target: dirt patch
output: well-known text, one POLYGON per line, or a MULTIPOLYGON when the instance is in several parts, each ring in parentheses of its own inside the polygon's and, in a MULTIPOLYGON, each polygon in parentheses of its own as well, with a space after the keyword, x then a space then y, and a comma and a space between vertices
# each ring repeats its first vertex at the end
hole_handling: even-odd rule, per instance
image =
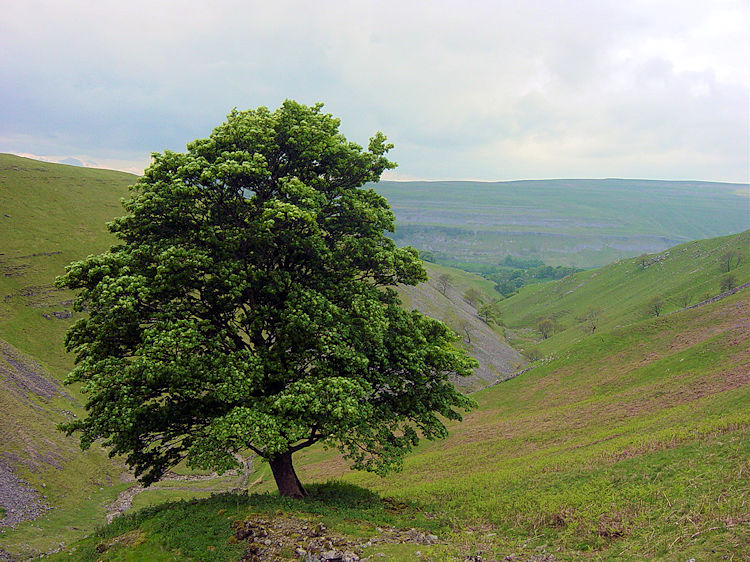
POLYGON ((106 506, 107 510, 106 519, 107 524, 111 523, 113 519, 131 508, 133 499, 144 490, 144 487, 140 485, 134 485, 120 493, 116 499, 106 506))
POLYGON ((258 515, 250 515, 247 519, 235 521, 232 526, 235 532, 234 536, 231 540, 248 544, 242 560, 257 562, 264 561, 287 560, 325 561, 352 562, 370 559, 364 557, 364 550, 379 544, 406 544, 431 545, 441 542, 437 536, 414 529, 400 529, 393 527, 375 527, 376 533, 368 539, 355 539, 330 530, 322 522, 293 517, 258 515))

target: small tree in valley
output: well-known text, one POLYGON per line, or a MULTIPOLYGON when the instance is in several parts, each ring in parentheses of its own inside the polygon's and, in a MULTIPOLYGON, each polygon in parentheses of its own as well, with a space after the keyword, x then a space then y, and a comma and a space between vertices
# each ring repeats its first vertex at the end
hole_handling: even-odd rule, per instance
POLYGON ((648 301, 646 305, 646 309, 649 315, 655 317, 659 317, 661 314, 665 305, 665 301, 663 297, 659 296, 654 296, 648 301))
POLYGON ((592 307, 588 309, 585 313, 577 318, 578 321, 584 330, 591 333, 595 332, 599 324, 600 316, 601 315, 600 310, 592 307))
POLYGON ((501 324, 501 313, 498 307, 497 300, 489 303, 483 304, 479 307, 477 313, 480 319, 488 325, 492 323, 499 325, 501 324))
POLYGON ((453 287, 454 278, 449 274, 441 274, 437 280, 437 287, 440 293, 446 296, 449 289, 453 287))
POLYGON ((465 302, 476 308, 481 305, 482 301, 482 295, 480 291, 473 287, 469 287, 465 292, 463 297, 465 302))
POLYGON ((542 318, 537 323, 537 329, 540 333, 543 339, 547 339, 554 333, 555 327, 555 323, 552 319, 548 318, 542 318))
POLYGON ((720 265, 723 272, 729 273, 733 268, 738 266, 742 260, 742 255, 739 251, 735 250, 729 250, 722 255, 719 260, 720 265))
POLYGON ((67 332, 66 347, 77 354, 77 363, 66 382, 83 381, 88 417, 62 425, 68 433, 79 432, 84 449, 100 438, 113 454, 122 454, 146 486, 159 479, 166 470, 185 459, 190 466, 224 471, 237 465, 236 456, 251 451, 268 460, 281 495, 300 497, 306 494, 291 464, 293 453, 320 441, 338 447, 355 468, 383 473, 400 466, 403 457, 421 438, 434 439, 447 435, 441 418, 457 420, 474 402, 456 391, 448 378, 469 375, 476 362, 452 344, 458 337, 442 323, 402 308, 392 285, 425 282, 425 271, 415 249, 397 247, 383 232, 394 230, 394 217, 385 200, 373 190, 360 188, 395 165, 384 156, 391 146, 380 132, 370 140, 368 151, 348 141, 338 132, 338 120, 314 107, 287 101, 277 110, 234 111, 209 137, 189 143, 187 153, 157 153, 124 207, 130 213, 108 225, 120 242, 105 253, 71 264, 57 285, 80 290, 74 308, 89 312, 67 332))
POLYGON ((690 303, 692 299, 692 294, 689 292, 685 292, 677 297, 677 301, 679 306, 682 308, 686 308, 690 303))

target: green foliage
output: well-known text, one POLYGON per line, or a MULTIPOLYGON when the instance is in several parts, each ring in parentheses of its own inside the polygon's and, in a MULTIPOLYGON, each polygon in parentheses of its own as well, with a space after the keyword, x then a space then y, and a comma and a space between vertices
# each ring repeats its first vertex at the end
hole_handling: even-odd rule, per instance
POLYGON ((469 287, 464 293, 464 300, 472 306, 476 307, 482 304, 482 294, 477 288, 473 287, 469 287))
POLYGON ((420 256, 420 258, 424 261, 432 263, 435 263, 436 259, 434 253, 429 251, 424 250, 419 252, 420 256))
POLYGON ((719 261, 722 271, 728 273, 734 268, 738 266, 742 261, 742 253, 737 250, 729 250, 721 256, 719 261))
POLYGON ((501 265, 511 268, 520 269, 528 269, 545 265, 541 259, 537 258, 524 258, 516 256, 507 255, 501 263, 501 265))
POLYGON ((384 155, 392 146, 377 132, 366 151, 338 133, 339 121, 320 109, 287 101, 277 110, 234 111, 209 137, 189 143, 187 153, 158 152, 124 206, 129 213, 108 225, 121 242, 105 253, 71 264, 57 285, 79 290, 75 310, 90 312, 70 329, 65 342, 78 361, 66 382, 83 382, 89 417, 62 425, 67 432, 80 432, 84 449, 101 437, 112 454, 123 454, 142 482, 149 484, 184 458, 193 466, 223 471, 238 464, 234 456, 250 450, 273 462, 294 452, 320 441, 339 447, 354 467, 381 473, 400 466, 403 456, 423 437, 431 439, 447 436, 438 414, 453 421, 462 418, 457 410, 470 408, 473 402, 456 391, 448 377, 469 375, 475 362, 452 346, 455 336, 444 324, 401 308, 392 284, 413 284, 427 279, 422 264, 413 248, 397 248, 383 233, 394 229, 394 218, 384 198, 362 184, 377 181, 384 170, 395 166, 384 155))
POLYGON ((448 274, 441 274, 437 280, 437 287, 441 294, 446 295, 448 290, 453 287, 454 279, 452 275, 448 274))
POLYGON ((577 320, 583 329, 587 332, 594 333, 596 330, 599 324, 601 312, 599 308, 590 307, 586 312, 577 318, 577 320))
POLYGON ((492 301, 494 302, 487 303, 480 306, 477 312, 480 319, 487 324, 493 323, 499 325, 501 324, 501 315, 497 301, 492 301))
POLYGON ((515 293, 522 287, 531 283, 561 279, 582 270, 580 268, 561 266, 553 267, 545 264, 538 259, 522 259, 509 256, 504 260, 503 265, 513 268, 486 275, 495 283, 495 290, 506 297, 510 296, 515 293))
POLYGON ((556 324, 553 319, 549 318, 542 318, 537 322, 536 327, 537 331, 542 335, 542 339, 546 339, 550 337, 554 332, 556 328, 556 324))

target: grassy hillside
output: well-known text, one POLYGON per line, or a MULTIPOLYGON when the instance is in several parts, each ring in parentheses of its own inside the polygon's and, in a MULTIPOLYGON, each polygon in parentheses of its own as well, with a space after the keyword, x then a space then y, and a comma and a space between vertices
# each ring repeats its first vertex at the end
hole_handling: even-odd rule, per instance
POLYGON ((92 169, 42 162, 7 154, 0 154, 0 291, 0 337, 45 365, 55 377, 63 376, 71 365, 62 348, 62 336, 69 322, 52 315, 65 316, 69 314, 71 294, 55 290, 52 285, 56 276, 64 272, 64 267, 72 261, 106 249, 113 242, 105 229, 105 222, 123 213, 119 200, 128 194, 127 186, 135 182, 136 176, 116 171, 92 169))
POLYGON ((523 287, 519 294, 499 304, 505 325, 511 328, 511 338, 518 347, 536 347, 544 353, 551 352, 583 337, 590 327, 585 317, 593 311, 597 318, 597 333, 653 316, 648 304, 656 297, 663 299, 661 314, 667 314, 705 300, 722 292, 721 281, 728 275, 734 276, 736 286, 750 281, 750 230, 740 234, 686 243, 658 253, 620 261, 596 270, 581 272, 559 281, 523 287), (537 322, 544 317, 553 319, 555 326, 554 335, 545 341, 539 341, 540 336, 536 331, 537 322), (721 258, 734 253, 730 273, 726 272, 726 260, 721 258))
MULTIPOLYGON (((103 223, 121 212, 117 201, 134 176, 0 156, 0 215, 1 266, 0 295, 0 424, 4 429, 0 451, 0 482, 4 494, 25 495, 44 515, 0 534, 0 550, 26 556, 92 534, 55 557, 68 560, 224 560, 255 556, 264 549, 270 557, 300 559, 297 548, 350 551, 391 560, 501 559, 510 554, 521 560, 584 559, 739 559, 750 557, 750 435, 750 290, 745 290, 697 308, 676 310, 720 291, 720 257, 733 250, 741 257, 731 270, 738 284, 750 280, 749 233, 688 244, 645 258, 631 259, 553 283, 528 287, 501 303, 504 322, 522 345, 538 347, 550 359, 515 378, 475 393, 479 408, 451 427, 449 440, 424 444, 406 460, 404 471, 382 479, 366 473, 352 473, 334 452, 312 447, 294 456, 301 477, 313 493, 303 503, 276 497, 267 464, 256 463, 248 479, 179 474, 134 497, 134 484, 120 481, 120 465, 108 461, 100 449, 81 455, 74 441, 54 431, 54 424, 80 409, 81 398, 74 387, 62 389, 56 381, 71 366, 60 345, 70 319, 69 294, 53 290, 51 282, 67 262, 110 245, 103 223), (90 534, 118 493, 120 503, 140 508, 181 497, 189 501, 152 506, 90 534), (558 332, 540 343, 536 320, 546 315, 557 321, 558 332), (660 318, 649 317, 643 306, 658 294, 668 303, 660 318), (599 323, 593 333, 575 319, 594 307, 599 311, 599 323), (208 497, 212 492, 236 487, 252 492, 208 497)), ((502 330, 477 321, 475 307, 462 298, 469 287, 490 300, 492 285, 479 277, 430 265, 431 282, 401 291, 404 303, 451 322, 460 333, 466 321, 477 353, 486 351, 485 340, 502 349, 502 330), (443 273, 453 275, 444 296, 436 282, 443 273)), ((505 349, 513 366, 522 361, 505 349)), ((485 361, 491 380, 493 359, 485 361)))
MULTIPOLYGON (((347 544, 362 555, 382 555, 389 560, 461 560, 481 553, 483 560, 500 560, 509 555, 521 560, 642 559, 743 559, 750 556, 750 463, 750 323, 750 298, 746 290, 705 306, 635 323, 606 333, 590 335, 564 350, 553 361, 510 380, 474 394, 480 406, 459 424, 451 424, 448 440, 424 445, 406 460, 404 471, 383 479, 364 473, 348 473, 345 463, 329 451, 309 450, 296 455, 302 481, 325 482, 338 476, 340 484, 312 485, 312 497, 300 503, 257 493, 162 506, 125 519, 62 554, 61 559, 84 560, 97 548, 103 560, 135 559, 145 551, 160 559, 222 560, 267 547, 293 560, 296 547, 314 548, 314 541, 302 531, 323 522, 339 544, 347 544), (438 540, 381 542, 387 524, 424 537, 432 533, 438 540), (287 531, 299 542, 285 546, 264 515, 270 510, 277 525, 290 520, 299 521, 287 531), (249 525, 261 530, 257 541, 250 535, 237 540, 236 529, 249 525)), ((251 493, 273 490, 263 465, 253 477, 251 493)))
MULTIPOLYGON (((717 255, 732 249, 747 251, 747 234, 697 242, 645 260, 646 268, 633 260, 583 274, 606 280, 609 291, 600 304, 610 303, 608 318, 592 333, 572 328, 569 340, 562 333, 547 340, 554 358, 515 378, 474 394, 480 408, 452 426, 447 441, 424 444, 406 460, 404 472, 383 479, 364 473, 348 472, 346 463, 330 451, 315 448, 297 453, 296 461, 302 481, 323 483, 337 476, 344 487, 351 485, 379 494, 368 502, 375 509, 396 504, 403 513, 428 513, 430 521, 410 523, 440 536, 439 544, 400 544, 385 552, 386 559, 413 560, 417 550, 425 560, 457 560, 481 551, 485 559, 499 559, 512 554, 521 559, 554 555, 556 559, 742 559, 750 556, 750 463, 750 290, 746 289, 713 302, 654 318, 634 313, 649 296, 647 286, 668 296, 690 288, 716 293, 717 255), (646 280, 630 276, 634 263, 646 280), (679 274, 689 256, 691 267, 679 274)), ((238 499, 236 511, 222 523, 217 538, 204 538, 198 551, 217 545, 231 535, 230 522, 255 518, 275 488, 267 466, 260 463, 250 478, 252 495, 238 499)), ((140 531, 144 546, 168 553, 169 541, 150 530, 163 515, 161 511, 127 522, 127 526, 90 540, 90 545, 128 529, 140 531)), ((554 312, 561 294, 551 285, 533 296, 522 294, 504 302, 509 312, 534 305, 554 312)), ((321 499, 315 485, 313 497, 305 503, 276 503, 279 518, 306 516, 323 521, 330 512, 319 513, 321 499)), ((360 503, 348 524, 337 527, 355 536, 378 536, 367 524, 376 515, 360 503)), ((580 285, 581 306, 588 307, 599 291, 580 285)), ((189 510, 211 510, 211 502, 160 509, 189 510)), ((141 504, 158 503, 161 498, 144 493, 141 504)), ((378 554, 379 546, 361 548, 362 554, 378 554)), ((128 551, 128 546, 113 550, 112 560, 128 551)), ((742 281, 745 270, 741 264, 732 270, 742 281)))
POLYGON ((750 227, 750 185, 702 182, 605 179, 494 182, 381 182, 374 187, 389 200, 396 214, 398 227, 395 235, 398 242, 434 252, 440 261, 492 263, 496 264, 509 254, 536 257, 551 265, 600 266, 622 258, 665 249, 681 242, 739 232, 750 227))
POLYGON ((64 388, 38 363, 0 339, 0 425, 3 429, 0 444, 0 505, 5 511, 0 521, 0 554, 6 549, 17 555, 31 555, 48 550, 62 542, 68 542, 85 535, 87 523, 104 520, 105 503, 114 500, 118 493, 128 486, 122 479, 124 468, 120 463, 112 462, 104 451, 97 447, 82 453, 76 438, 66 436, 56 430, 56 425, 74 415, 83 415, 76 391, 64 388))
POLYGON ((76 438, 68 438, 56 430, 56 425, 72 415, 83 415, 82 400, 75 387, 63 389, 59 383, 72 365, 72 358, 65 354, 62 343, 64 333, 72 320, 71 293, 56 290, 52 283, 70 261, 103 250, 112 243, 103 224, 120 213, 119 199, 127 194, 127 186, 135 181, 135 176, 107 170, 96 170, 46 163, 0 153, 0 353, 0 467, 3 474, 3 502, 26 500, 39 508, 25 515, 44 514, 36 522, 16 523, 17 505, 5 508, 9 518, 0 519, 1 545, 17 553, 33 553, 85 534, 79 522, 103 520, 106 504, 128 485, 121 482, 122 465, 111 461, 99 447, 82 454, 76 438), (11 523, 16 527, 11 536, 7 528, 11 523))

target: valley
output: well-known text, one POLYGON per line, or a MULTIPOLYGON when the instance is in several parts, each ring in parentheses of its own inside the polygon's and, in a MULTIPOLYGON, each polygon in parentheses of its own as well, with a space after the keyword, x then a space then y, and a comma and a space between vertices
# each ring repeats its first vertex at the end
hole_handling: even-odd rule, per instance
POLYGON ((121 458, 110 459, 100 446, 80 452, 77 439, 56 431, 56 424, 84 413, 85 396, 77 385, 61 386, 73 360, 63 349, 64 331, 81 313, 71 311, 72 292, 55 289, 54 280, 69 262, 106 249, 113 241, 103 224, 123 212, 118 202, 136 176, 117 172, 76 168, 0 154, 0 559, 25 559, 44 553, 61 560, 230 560, 252 555, 256 535, 272 542, 276 555, 299 560, 301 544, 317 544, 317 556, 328 550, 349 550, 359 558, 406 560, 743 559, 750 556, 750 288, 750 244, 747 185, 635 180, 559 180, 490 184, 451 182, 381 182, 376 189, 389 199, 397 218, 396 241, 435 253, 437 263, 425 263, 431 280, 418 286, 397 288, 403 304, 447 323, 479 364, 474 376, 460 382, 479 404, 459 422, 448 423, 449 438, 423 443, 405 459, 403 471, 384 477, 352 471, 336 451, 317 446, 297 452, 294 463, 311 496, 301 501, 278 497, 268 464, 250 461, 246 473, 208 474, 177 466, 167 479, 146 490, 138 489, 121 458), (598 266, 558 280, 524 286, 515 295, 502 299, 488 279, 448 265, 498 263, 507 255, 537 256, 552 265, 598 266), (497 308, 496 321, 480 319, 480 308, 487 303, 497 308), (103 527, 108 515, 120 510, 125 513, 103 527), (648 196, 656 203, 645 208, 639 201, 648 196), (539 325, 547 319, 551 327, 545 336, 539 325), (299 544, 280 538, 299 535, 299 544))

